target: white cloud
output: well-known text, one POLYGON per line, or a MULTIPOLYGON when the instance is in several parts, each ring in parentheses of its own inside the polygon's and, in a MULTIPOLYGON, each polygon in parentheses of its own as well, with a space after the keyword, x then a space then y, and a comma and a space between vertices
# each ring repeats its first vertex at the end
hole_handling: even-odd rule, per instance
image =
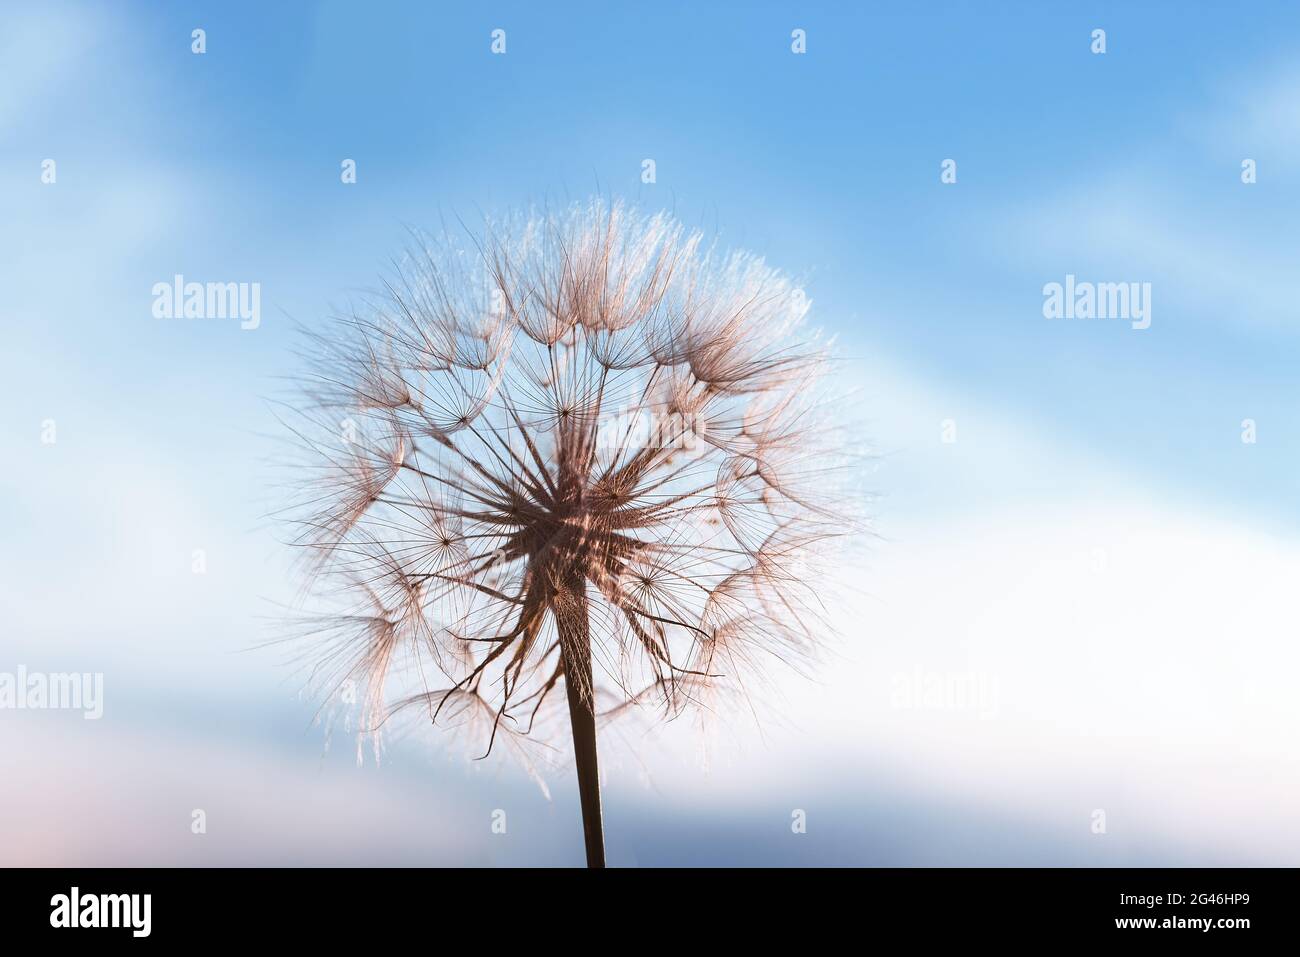
MULTIPOLYGON (((1300 761, 1293 738, 1300 721, 1300 646, 1293 594, 1300 577, 1300 544, 1208 514, 1160 505, 1158 488, 1143 488, 1103 462, 1088 462, 1059 437, 1002 421, 992 411, 912 382, 904 434, 933 434, 929 444, 913 441, 906 472, 932 476, 925 494, 904 498, 880 524, 888 540, 872 550, 870 562, 845 574, 860 596, 842 618, 843 644, 816 682, 782 681, 786 699, 760 739, 752 730, 719 742, 727 771, 709 785, 718 801, 734 801, 801 777, 838 790, 882 769, 889 789, 948 795, 966 804, 996 808, 1075 834, 1086 834, 1091 809, 1109 809, 1111 830, 1140 847, 1144 841, 1243 863, 1300 861, 1300 838, 1291 826, 1300 790, 1300 761), (956 405, 983 428, 963 434, 959 467, 931 425, 939 409, 956 405), (961 495, 971 481, 1007 489, 1001 502, 985 496, 964 512, 928 505, 961 495), (1049 490, 1049 495, 1020 499, 1023 486, 1049 490)), ((655 766, 658 784, 686 801, 697 773, 679 758, 655 766)), ((887 460, 881 483, 890 488, 895 461, 887 460)), ((679 734, 675 745, 686 754, 690 736, 679 734)))

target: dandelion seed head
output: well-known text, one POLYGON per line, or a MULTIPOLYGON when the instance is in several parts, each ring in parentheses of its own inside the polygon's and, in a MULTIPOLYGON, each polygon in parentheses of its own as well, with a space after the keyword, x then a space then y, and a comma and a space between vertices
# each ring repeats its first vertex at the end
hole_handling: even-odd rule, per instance
POLYGON ((809 300, 782 274, 750 254, 721 252, 671 218, 598 202, 490 223, 476 236, 420 235, 377 295, 313 341, 297 436, 306 451, 294 516, 312 590, 337 608, 309 621, 317 681, 359 683, 364 730, 375 732, 398 712, 478 729, 489 743, 547 737, 570 683, 603 719, 637 709, 675 717, 723 687, 743 692, 775 665, 806 666, 829 630, 816 598, 829 544, 852 529, 838 501, 835 411, 823 387, 831 362, 826 346, 804 326, 809 300), (356 434, 340 439, 336 423, 346 416, 356 434))

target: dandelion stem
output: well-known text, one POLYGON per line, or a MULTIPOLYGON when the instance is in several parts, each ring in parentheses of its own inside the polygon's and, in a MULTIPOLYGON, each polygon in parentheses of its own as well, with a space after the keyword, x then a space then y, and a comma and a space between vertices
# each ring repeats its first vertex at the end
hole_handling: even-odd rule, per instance
POLYGON ((598 769, 591 654, 586 598, 580 584, 575 591, 571 591, 561 613, 556 616, 560 636, 582 814, 587 863, 589 868, 605 868, 605 859, 598 769))

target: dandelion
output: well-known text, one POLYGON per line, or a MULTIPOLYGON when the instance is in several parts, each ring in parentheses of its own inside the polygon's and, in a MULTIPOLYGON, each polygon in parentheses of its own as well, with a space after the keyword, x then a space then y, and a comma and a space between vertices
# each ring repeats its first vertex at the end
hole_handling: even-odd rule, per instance
POLYGON ((307 450, 295 512, 314 590, 342 605, 339 612, 309 619, 318 680, 363 688, 363 726, 375 735, 393 714, 414 711, 435 724, 476 719, 485 750, 556 731, 567 709, 589 866, 604 866, 597 750, 597 725, 636 708, 671 717, 765 676, 771 661, 805 665, 826 633, 814 569, 827 541, 849 530, 830 493, 836 433, 821 388, 828 348, 803 330, 808 301, 791 281, 751 254, 719 252, 672 219, 599 202, 489 225, 465 247, 448 231, 420 239, 379 293, 327 335, 314 336, 298 434, 307 450))

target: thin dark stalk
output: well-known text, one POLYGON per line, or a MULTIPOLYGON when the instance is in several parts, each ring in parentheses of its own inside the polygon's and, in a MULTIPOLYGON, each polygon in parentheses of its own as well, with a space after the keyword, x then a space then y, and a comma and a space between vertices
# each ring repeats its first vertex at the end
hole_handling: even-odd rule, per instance
POLYGON ((579 593, 579 598, 565 609, 569 613, 558 617, 566 684, 573 739, 582 815, 587 864, 588 868, 605 868, 605 858, 600 796, 592 676, 592 669, 586 598, 579 593))

